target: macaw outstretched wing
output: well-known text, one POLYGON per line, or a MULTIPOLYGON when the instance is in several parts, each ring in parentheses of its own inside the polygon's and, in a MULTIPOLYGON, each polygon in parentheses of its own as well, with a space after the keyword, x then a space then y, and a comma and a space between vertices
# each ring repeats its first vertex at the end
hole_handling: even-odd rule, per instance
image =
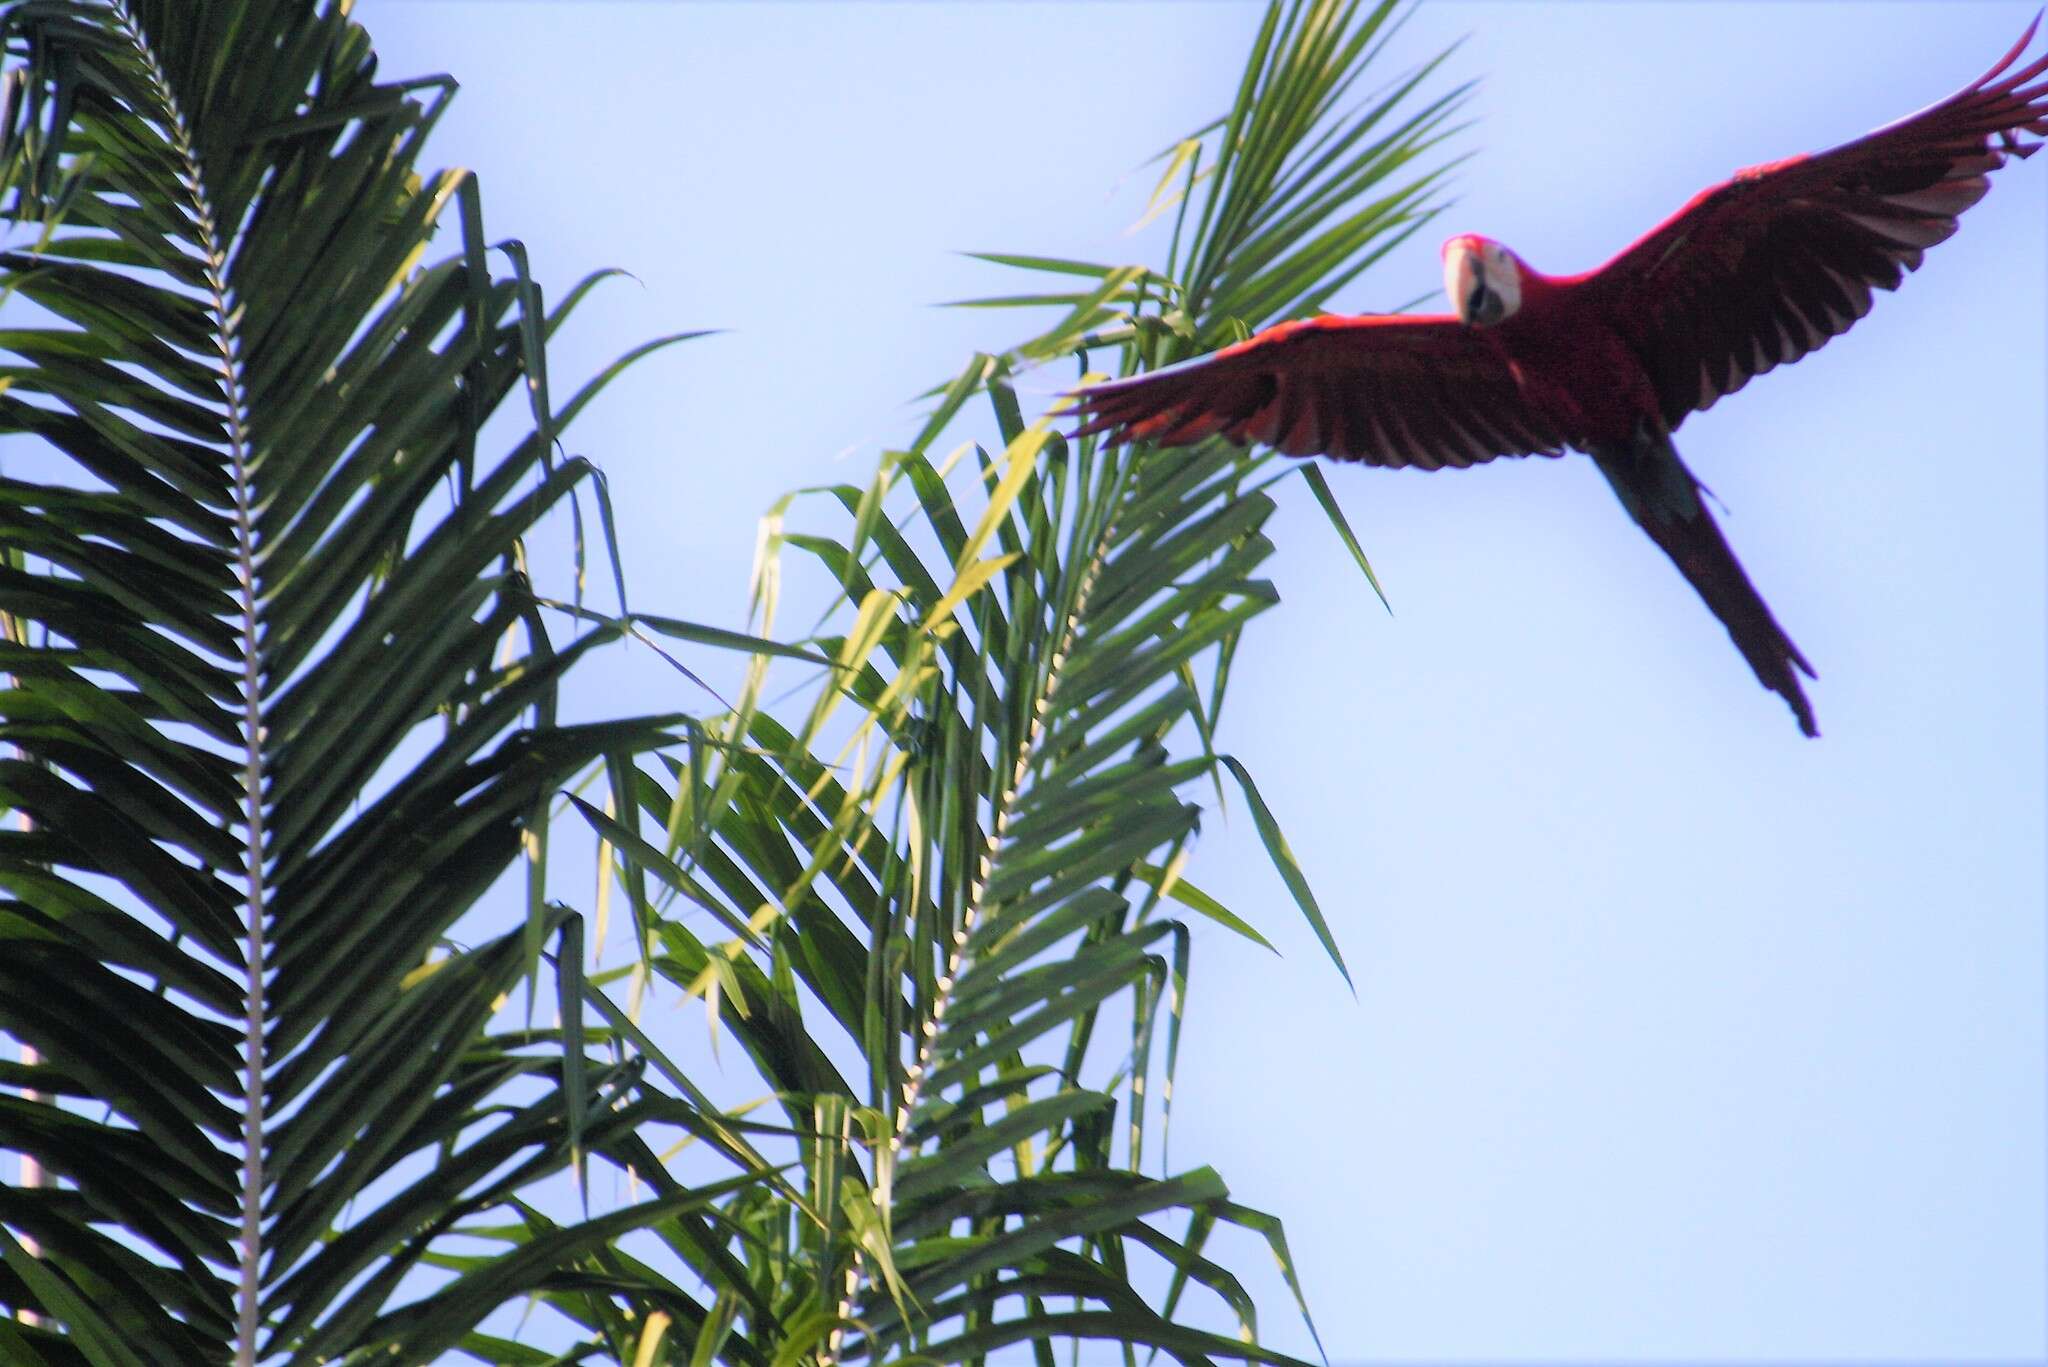
POLYGON ((1870 311, 1874 289, 1894 290, 1930 248, 1956 232, 1959 215, 1986 195, 1989 175, 2011 155, 2028 157, 2041 143, 2020 141, 2022 133, 2048 137, 2048 53, 2021 63, 2041 21, 2039 13, 2017 44, 1981 78, 1945 100, 1834 149, 1752 167, 1696 196, 1670 218, 1595 271, 1571 279, 1630 340, 1646 363, 1667 428, 1743 386, 1750 378, 1813 351, 1870 311))
POLYGON ((1330 315, 1276 326, 1230 347, 1183 364, 1078 390, 1085 419, 1078 433, 1183 446, 1217 434, 1237 443, 1259 442, 1292 456, 1322 455, 1380 466, 1463 467, 1505 455, 1562 454, 1563 437, 1528 405, 1506 361, 1484 339, 1449 316, 1330 315))

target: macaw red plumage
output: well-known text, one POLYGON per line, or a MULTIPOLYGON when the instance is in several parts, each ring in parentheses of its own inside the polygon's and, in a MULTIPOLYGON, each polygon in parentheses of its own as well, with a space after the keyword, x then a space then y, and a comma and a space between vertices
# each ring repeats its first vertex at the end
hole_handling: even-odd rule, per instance
POLYGON ((1268 445, 1286 454, 1431 469, 1575 448, 1591 456, 1633 518, 1677 565, 1726 628, 1765 687, 1783 696, 1808 737, 1818 729, 1794 669, 1815 675, 1750 582, 1701 498, 1702 486, 1678 457, 1669 435, 1683 420, 1762 373, 1816 349, 1870 311, 1874 289, 1894 290, 1988 190, 1988 173, 2040 146, 2017 135, 2048 136, 2048 54, 2019 64, 2041 21, 2039 13, 2016 45, 1984 76, 1949 98, 1836 149, 1747 168, 1704 192, 1603 266, 1576 276, 1546 276, 1499 244, 1472 234, 1444 244, 1446 283, 1456 315, 1331 315, 1281 324, 1201 359, 1077 391, 1086 418, 1077 433, 1179 446, 1213 436, 1268 445))

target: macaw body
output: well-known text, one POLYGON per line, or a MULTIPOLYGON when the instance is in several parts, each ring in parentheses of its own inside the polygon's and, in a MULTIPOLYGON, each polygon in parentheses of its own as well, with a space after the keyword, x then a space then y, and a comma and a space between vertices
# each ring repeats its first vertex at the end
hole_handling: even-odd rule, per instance
POLYGON ((1819 733, 1797 674, 1815 675, 1744 573, 1670 439, 1685 417, 1839 335, 1871 310, 1875 290, 1894 290, 1988 190, 1988 173, 2038 147, 2018 134, 2048 135, 2048 54, 2016 66, 2040 24, 2040 17, 1986 75, 1949 98, 1842 147, 1749 168, 1701 194, 1606 264, 1576 276, 1543 275, 1499 243, 1473 234, 1450 238, 1442 252, 1453 315, 1331 315, 1281 324, 1202 359, 1078 391, 1086 416, 1078 433, 1180 446, 1216 435, 1294 455, 1430 469, 1575 449, 1592 457, 1630 516, 1672 560, 1723 624, 1764 686, 1782 696, 1808 737, 1819 733))
POLYGON ((1631 436, 1644 416, 1655 411, 1654 391, 1639 359, 1602 310, 1572 283, 1536 273, 1509 253, 1520 278, 1522 306, 1515 314, 1479 334, 1479 339, 1515 379, 1521 397, 1552 430, 1565 435, 1565 444, 1584 450, 1586 442, 1624 440, 1631 436))

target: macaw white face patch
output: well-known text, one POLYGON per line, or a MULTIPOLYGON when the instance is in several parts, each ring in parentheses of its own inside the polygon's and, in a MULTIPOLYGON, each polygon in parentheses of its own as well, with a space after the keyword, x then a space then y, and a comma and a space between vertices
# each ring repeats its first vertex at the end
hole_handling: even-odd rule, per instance
POLYGON ((1469 247, 1464 239, 1455 239, 1447 244, 1443 256, 1445 293, 1453 311, 1463 321, 1470 321, 1466 317, 1466 306, 1478 268, 1469 247))

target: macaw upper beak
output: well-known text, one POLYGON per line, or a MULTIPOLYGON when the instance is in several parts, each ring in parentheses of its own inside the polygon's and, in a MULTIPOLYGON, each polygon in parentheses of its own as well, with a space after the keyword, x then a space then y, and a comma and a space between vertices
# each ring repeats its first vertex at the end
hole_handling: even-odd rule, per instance
POLYGON ((1498 292, 1489 287, 1479 259, 1475 252, 1461 249, 1451 252, 1446 263, 1446 290, 1458 318, 1467 325, 1489 326, 1500 321, 1505 314, 1505 301, 1498 292))

